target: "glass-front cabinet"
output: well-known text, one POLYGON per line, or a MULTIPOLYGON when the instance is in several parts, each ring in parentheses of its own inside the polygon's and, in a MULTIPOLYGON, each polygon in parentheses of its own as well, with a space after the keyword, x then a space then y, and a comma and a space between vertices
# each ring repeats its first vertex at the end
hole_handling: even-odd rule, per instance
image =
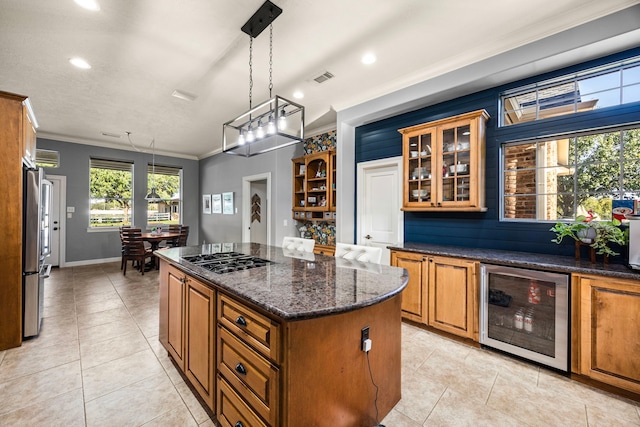
POLYGON ((437 121, 422 124, 398 130, 403 134, 404 180, 403 210, 411 211, 432 210, 485 211, 484 182, 485 125, 489 117, 485 109, 437 121))

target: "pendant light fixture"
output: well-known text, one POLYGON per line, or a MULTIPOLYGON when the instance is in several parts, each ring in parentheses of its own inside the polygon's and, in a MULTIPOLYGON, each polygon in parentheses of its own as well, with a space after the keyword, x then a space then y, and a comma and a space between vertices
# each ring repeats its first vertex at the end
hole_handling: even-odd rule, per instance
POLYGON ((277 95, 272 95, 273 84, 272 80, 273 22, 282 12, 281 8, 267 0, 240 29, 250 36, 249 63, 249 110, 223 125, 223 152, 248 157, 298 143, 304 140, 304 106, 277 95), (253 86, 252 69, 253 39, 259 35, 268 25, 270 30, 269 50, 269 99, 255 107, 252 104, 252 92, 253 86))
POLYGON ((156 190, 155 183, 155 139, 153 139, 151 144, 152 148, 152 183, 151 192, 146 195, 145 199, 150 202, 159 202, 163 200, 158 194, 156 190))

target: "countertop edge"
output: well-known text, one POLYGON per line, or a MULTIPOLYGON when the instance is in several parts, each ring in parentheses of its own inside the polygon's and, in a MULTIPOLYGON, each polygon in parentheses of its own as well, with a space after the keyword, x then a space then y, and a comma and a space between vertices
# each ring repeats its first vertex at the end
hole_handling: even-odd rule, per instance
POLYGON ((572 257, 524 252, 474 248, 406 242, 402 245, 394 246, 387 246, 390 250, 416 253, 427 255, 445 256, 478 261, 482 263, 493 264, 572 274, 585 274, 633 280, 640 280, 640 271, 636 271, 622 264, 605 264, 601 261, 594 264, 584 261, 577 261, 572 257))

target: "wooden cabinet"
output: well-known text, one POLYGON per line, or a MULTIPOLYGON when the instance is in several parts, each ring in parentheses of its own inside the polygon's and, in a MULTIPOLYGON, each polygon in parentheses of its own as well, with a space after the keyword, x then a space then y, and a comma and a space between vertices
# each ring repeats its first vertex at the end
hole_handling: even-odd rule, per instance
POLYGON ((0 226, 3 231, 3 242, 0 246, 0 260, 2 260, 2 283, 0 287, 0 350, 21 346, 22 340, 22 306, 23 302, 22 289, 22 260, 23 238, 22 222, 23 210, 23 162, 30 166, 34 166, 36 139, 34 121, 27 97, 0 91, 0 146, 2 150, 2 167, 0 167, 0 189, 2 193, 2 203, 0 203, 0 226), (24 156, 28 147, 29 157, 24 156))
POLYGON ((317 254, 330 256, 334 256, 335 252, 335 246, 325 245, 317 245, 317 243, 314 247, 314 253, 317 254))
POLYGON ((589 377, 595 380, 640 394, 640 358, 637 357, 640 352, 640 281, 627 280, 587 275, 573 275, 572 280, 572 319, 573 323, 572 334, 572 371, 589 377))
POLYGON ((160 267, 160 287, 159 340, 174 360, 176 364, 184 373, 200 396, 211 410, 215 410, 215 344, 216 340, 215 329, 215 292, 209 287, 184 273, 175 267, 161 260, 160 267))
POLYGON ((216 304, 215 293, 212 289, 187 275, 186 284, 185 313, 185 350, 184 373, 208 406, 214 411, 215 391, 215 346, 216 340, 215 327, 216 321, 215 310, 216 304))
POLYGON ((429 258, 429 277, 428 284, 429 306, 428 324, 433 327, 462 337, 478 340, 478 298, 477 274, 479 267, 479 263, 475 261, 470 261, 453 258, 433 256, 429 258))
POLYGON ((428 276, 428 267, 427 256, 420 254, 407 252, 391 251, 391 265, 406 269, 408 273, 409 277, 408 283, 402 293, 402 316, 407 319, 420 323, 427 324, 427 295, 428 289, 426 285, 428 276))
POLYGON ((280 374, 279 360, 280 350, 279 340, 280 336, 280 326, 259 313, 222 294, 218 302, 219 306, 218 349, 217 363, 220 378, 217 394, 217 403, 220 410, 220 417, 223 425, 235 426, 239 422, 243 423, 243 419, 265 420, 265 425, 279 426, 278 410, 279 406, 280 374), (237 407, 245 408, 245 410, 236 412, 237 407))
POLYGON ((175 267, 163 262, 160 266, 160 320, 159 339, 168 352, 181 369, 184 370, 184 305, 186 290, 186 275, 175 267))
POLYGON ((485 200, 485 129, 489 115, 484 109, 457 116, 398 130, 403 136, 404 177, 403 196, 403 211, 486 211, 485 200))
POLYGON ((336 176, 335 167, 336 157, 335 150, 328 150, 292 159, 293 175, 292 204, 293 218, 298 220, 319 221, 330 221, 335 220, 336 202, 336 176))
POLYGON ((479 340, 478 330, 479 324, 478 289, 478 276, 479 262, 446 257, 432 256, 417 253, 398 251, 391 251, 391 265, 407 269, 409 277, 408 283, 402 294, 402 317, 428 326, 463 337, 479 340))
POLYGON ((36 153, 36 127, 35 120, 28 98, 22 103, 24 104, 23 111, 23 143, 22 154, 24 159, 26 159, 27 163, 31 165, 35 165, 36 153))

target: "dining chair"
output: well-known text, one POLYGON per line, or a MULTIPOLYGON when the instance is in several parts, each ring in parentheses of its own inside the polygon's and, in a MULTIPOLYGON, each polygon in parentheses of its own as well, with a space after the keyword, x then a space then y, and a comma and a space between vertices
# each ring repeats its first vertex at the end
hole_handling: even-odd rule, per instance
POLYGON ((293 251, 308 252, 312 253, 314 251, 315 243, 315 239, 309 239, 294 237, 284 236, 282 247, 288 250, 293 251))
POLYGON ((334 256, 337 258, 342 258, 348 260, 352 260, 371 263, 380 264, 382 256, 382 248, 369 246, 341 243, 336 243, 336 247, 334 256))
MULTIPOLYGON (((181 233, 181 230, 183 226, 182 224, 169 224, 167 229, 163 230, 172 233, 181 233)), ((169 247, 175 247, 179 246, 179 238, 176 238, 171 240, 167 240, 166 245, 160 245, 160 248, 169 247)))
MULTIPOLYGON (((119 234, 121 242, 121 252, 122 256, 121 263, 121 270, 123 270, 125 263, 124 252, 125 254, 125 245, 124 241, 126 235, 127 239, 129 235, 141 235, 141 229, 132 227, 131 225, 124 225, 119 228, 119 234)), ((135 266, 135 261, 132 261, 132 266, 135 266)))
POLYGON ((178 239, 177 246, 187 246, 187 242, 189 233, 189 226, 181 226, 180 231, 180 236, 178 239))
POLYGON ((124 249, 122 257, 123 267, 123 275, 126 275, 127 265, 127 261, 131 260, 137 262, 138 268, 143 276, 144 275, 146 259, 149 258, 154 259, 152 250, 145 247, 143 239, 139 233, 125 233, 123 240, 124 249))

